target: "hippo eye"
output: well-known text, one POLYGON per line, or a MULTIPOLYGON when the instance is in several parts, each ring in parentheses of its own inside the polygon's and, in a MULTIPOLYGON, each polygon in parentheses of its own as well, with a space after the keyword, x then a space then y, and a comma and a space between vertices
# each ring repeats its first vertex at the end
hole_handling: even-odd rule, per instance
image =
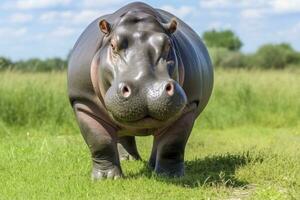
POLYGON ((110 44, 111 47, 114 52, 118 51, 117 50, 117 45, 115 40, 112 40, 110 44))
POLYGON ((113 51, 116 51, 116 46, 112 43, 111 42, 111 47, 113 51))

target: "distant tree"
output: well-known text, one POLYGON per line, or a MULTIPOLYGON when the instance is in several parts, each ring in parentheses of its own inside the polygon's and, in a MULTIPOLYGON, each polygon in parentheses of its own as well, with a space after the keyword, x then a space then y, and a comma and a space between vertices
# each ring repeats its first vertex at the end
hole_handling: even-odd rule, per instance
POLYGON ((43 69, 39 70, 42 71, 46 71, 61 70, 66 69, 67 66, 67 62, 64 60, 60 58, 49 58, 51 59, 47 59, 43 61, 44 65, 43 63, 43 69))
POLYGON ((243 44, 239 38, 235 35, 233 31, 230 30, 218 31, 214 30, 204 32, 202 37, 207 46, 210 47, 224 48, 233 51, 239 51, 243 44))
POLYGON ((40 59, 36 58, 30 58, 32 59, 25 60, 21 60, 15 63, 14 69, 22 71, 38 71, 37 69, 41 68, 43 65, 42 61, 40 59))
POLYGON ((299 61, 299 52, 298 52, 295 50, 293 48, 290 44, 286 43, 282 43, 278 45, 278 47, 284 49, 285 51, 285 60, 287 64, 294 64, 299 63, 300 59, 299 61))
POLYGON ((11 68, 13 64, 11 60, 7 58, 3 57, 0 57, 0 70, 8 69, 11 68))

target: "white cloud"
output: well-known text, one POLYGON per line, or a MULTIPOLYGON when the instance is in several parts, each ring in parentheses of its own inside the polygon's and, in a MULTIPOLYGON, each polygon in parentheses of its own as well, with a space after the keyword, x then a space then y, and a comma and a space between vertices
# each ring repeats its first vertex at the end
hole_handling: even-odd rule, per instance
POLYGON ((49 8, 57 6, 66 5, 70 4, 72 0, 19 0, 15 1, 8 1, 1 7, 8 9, 14 9, 27 10, 38 9, 49 8))
POLYGON ((245 9, 241 11, 241 17, 248 19, 258 19, 263 17, 264 15, 265 14, 266 14, 265 10, 261 9, 255 9, 251 8, 249 9, 245 9))
POLYGON ((15 13, 13 14, 9 17, 9 21, 13 23, 25 23, 31 21, 33 18, 34 17, 30 14, 19 13, 15 13))
POLYGON ((221 10, 215 11, 213 10, 209 12, 210 15, 214 17, 226 17, 231 16, 231 12, 229 11, 219 11, 221 10))
POLYGON ((27 33, 27 29, 26 27, 22 27, 20 28, 0 28, 0 36, 4 38, 18 37, 23 36, 27 33))
POLYGON ((71 35, 75 33, 75 30, 74 29, 69 27, 65 27, 61 26, 62 27, 57 27, 56 29, 49 33, 50 36, 59 37, 66 37, 71 35))
POLYGON ((216 30, 225 29, 231 29, 232 27, 233 26, 229 23, 223 23, 219 21, 214 21, 210 23, 207 28, 207 29, 211 30, 209 29, 218 29, 216 30))
POLYGON ((270 2, 271 6, 275 12, 284 13, 296 12, 300 12, 300 0, 273 0, 270 2))
POLYGON ((43 23, 54 23, 52 22, 59 23, 80 24, 87 24, 91 22, 97 18, 105 14, 109 13, 109 10, 101 11, 103 10, 97 10, 85 9, 87 10, 77 11, 64 11, 60 12, 56 11, 51 11, 43 13, 39 18, 39 20, 43 23))
POLYGON ((66 20, 70 20, 72 16, 73 15, 75 14, 71 11, 64 11, 60 12, 56 11, 47 11, 49 12, 44 12, 44 13, 40 15, 39 20, 44 23, 50 23, 56 21, 66 20))
POLYGON ((170 5, 165 5, 160 8, 164 10, 165 10, 181 18, 183 18, 189 14, 194 11, 193 7, 187 6, 183 6, 176 8, 170 5))
MULTIPOLYGON (((224 0, 201 0, 199 1, 200 7, 212 9, 223 8, 235 8, 233 7, 240 8, 256 8, 268 5, 268 1, 264 0, 224 0)), ((275 0, 271 0, 269 1, 273 1, 275 0)))
MULTIPOLYGON (((250 0, 252 1, 246 0, 201 0, 199 1, 200 7, 214 10, 217 9, 222 9, 226 8, 230 9, 234 8, 247 9, 245 10, 252 9, 259 9, 268 10, 268 12, 273 13, 283 13, 300 12, 300 0, 267 0, 269 1, 263 0, 250 0)), ((251 11, 251 15, 249 12, 248 14, 252 17, 254 16, 254 12, 251 11)))
POLYGON ((87 7, 94 7, 92 8, 99 7, 105 7, 114 5, 122 3, 128 2, 128 0, 83 0, 81 4, 82 6, 87 7))
POLYGON ((76 30, 74 28, 70 27, 63 26, 59 26, 48 32, 39 33, 36 35, 35 36, 36 39, 41 40, 49 39, 54 40, 60 40, 67 37, 71 36, 76 33, 76 30))
POLYGON ((97 18, 105 14, 107 14, 102 11, 92 10, 84 10, 82 11, 77 14, 75 14, 73 20, 72 18, 72 23, 77 24, 85 23, 89 23, 96 19, 97 18))
POLYGON ((199 2, 201 7, 205 8, 209 8, 226 7, 230 5, 231 4, 230 0, 202 0, 199 2))

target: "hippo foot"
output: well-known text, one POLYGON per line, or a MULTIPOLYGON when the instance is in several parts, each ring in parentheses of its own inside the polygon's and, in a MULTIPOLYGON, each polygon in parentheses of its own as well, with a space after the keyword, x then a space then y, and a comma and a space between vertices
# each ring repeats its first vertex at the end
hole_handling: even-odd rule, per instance
POLYGON ((115 166, 116 167, 114 167, 110 169, 105 170, 101 170, 97 168, 93 168, 92 173, 92 180, 95 181, 105 179, 110 179, 115 180, 120 178, 124 176, 123 175, 120 168, 115 166))
POLYGON ((184 163, 182 162, 175 164, 174 163, 166 164, 156 164, 155 169, 154 167, 154 172, 158 174, 158 175, 167 176, 171 178, 174 177, 180 177, 184 176, 184 163))

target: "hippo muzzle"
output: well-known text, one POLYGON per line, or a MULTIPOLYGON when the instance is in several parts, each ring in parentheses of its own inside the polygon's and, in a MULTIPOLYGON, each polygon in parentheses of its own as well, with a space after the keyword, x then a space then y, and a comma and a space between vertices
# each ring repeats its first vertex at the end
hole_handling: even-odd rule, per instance
POLYGON ((158 80, 160 81, 155 81, 141 85, 136 84, 133 82, 125 82, 117 83, 108 90, 105 97, 105 103, 107 108, 114 120, 118 121, 119 123, 132 124, 138 125, 140 121, 142 123, 148 120, 148 123, 144 123, 145 128, 149 128, 147 126, 159 125, 161 124, 156 122, 163 122, 174 119, 181 113, 187 102, 187 98, 183 90, 178 83, 173 80, 158 80), (150 120, 156 123, 149 123, 150 120))

